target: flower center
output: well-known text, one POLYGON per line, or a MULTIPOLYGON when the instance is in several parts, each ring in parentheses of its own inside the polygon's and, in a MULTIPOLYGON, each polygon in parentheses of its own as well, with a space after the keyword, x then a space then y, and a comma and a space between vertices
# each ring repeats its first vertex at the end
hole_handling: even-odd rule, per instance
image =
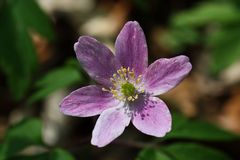
POLYGON ((121 86, 121 91, 123 94, 124 95, 127 97, 134 96, 135 92, 135 89, 134 85, 128 82, 127 82, 121 86))
POLYGON ((119 100, 124 101, 133 101, 137 99, 139 94, 144 92, 142 81, 142 75, 136 76, 133 69, 121 67, 117 72, 113 74, 112 78, 110 78, 111 82, 112 82, 113 86, 108 89, 104 88, 101 89, 104 91, 106 91, 112 93, 113 97, 114 97, 119 100))

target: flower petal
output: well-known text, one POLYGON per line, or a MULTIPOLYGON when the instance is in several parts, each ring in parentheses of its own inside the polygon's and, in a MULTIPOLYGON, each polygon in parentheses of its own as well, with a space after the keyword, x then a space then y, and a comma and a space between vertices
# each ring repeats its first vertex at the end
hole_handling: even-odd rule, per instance
POLYGON ((114 57, 113 53, 104 45, 95 39, 88 36, 81 36, 78 41, 74 45, 74 49, 76 53, 77 58, 82 65, 83 67, 90 76, 99 83, 106 86, 110 86, 111 85, 110 78, 116 71, 119 67, 118 64, 119 64, 114 57))
POLYGON ((156 95, 158 95, 164 93, 173 88, 179 83, 180 83, 183 78, 191 71, 192 67, 191 63, 189 62, 189 58, 185 56, 181 55, 173 58, 168 59, 166 58, 162 58, 156 61, 148 67, 143 77, 144 86, 146 91, 151 94, 156 95))
POLYGON ((142 74, 147 67, 148 63, 148 55, 147 46, 144 33, 142 29, 139 24, 135 21, 133 22, 131 21, 125 24, 125 25, 118 36, 116 40, 115 46, 116 50, 116 57, 120 62, 122 66, 126 68, 129 67, 135 71, 136 75, 142 74))
POLYGON ((103 111, 111 107, 114 107, 118 105, 119 101, 115 100, 110 93, 102 91, 101 86, 91 85, 89 86, 84 87, 72 92, 71 94, 64 98, 60 105, 60 111, 65 114, 68 115, 80 117, 85 117, 94 116, 99 114, 103 111))
POLYGON ((99 147, 102 147, 108 144, 114 140, 116 138, 122 134, 126 126, 128 126, 130 121, 131 117, 128 113, 127 115, 125 108, 123 106, 115 108, 115 107, 104 111, 99 117, 96 123, 94 130, 93 130, 91 143, 99 147))
POLYGON ((137 129, 146 134, 158 137, 162 137, 166 135, 165 134, 171 130, 171 125, 172 121, 170 113, 166 105, 163 101, 156 97, 149 97, 148 99, 139 103, 135 104, 136 109, 133 115, 132 123, 137 129))

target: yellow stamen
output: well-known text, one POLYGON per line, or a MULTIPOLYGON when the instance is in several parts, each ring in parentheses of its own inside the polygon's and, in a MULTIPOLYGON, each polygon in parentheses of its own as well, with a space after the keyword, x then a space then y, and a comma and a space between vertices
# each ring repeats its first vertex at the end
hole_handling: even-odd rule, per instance
POLYGON ((130 69, 130 67, 124 68, 126 67, 121 67, 116 71, 118 72, 114 73, 110 80, 112 82, 113 86, 108 89, 104 88, 101 89, 104 91, 106 91, 112 93, 113 97, 121 101, 133 101, 137 99, 138 99, 139 95, 137 94, 142 93, 145 91, 142 89, 141 83, 142 79, 142 75, 139 75, 137 78, 136 76, 133 69, 130 69), (125 94, 128 93, 129 95, 125 94), (127 84, 129 85, 126 85, 127 84), (135 86, 136 85, 138 86, 135 86))
POLYGON ((136 81, 136 84, 139 84, 142 78, 142 75, 139 75, 136 81))
POLYGON ((130 101, 134 98, 131 96, 130 95, 127 99, 129 100, 127 101, 130 101))
POLYGON ((134 99, 138 99, 138 95, 136 95, 135 94, 134 99))
POLYGON ((102 88, 102 91, 105 91, 110 92, 110 90, 105 88, 102 88))

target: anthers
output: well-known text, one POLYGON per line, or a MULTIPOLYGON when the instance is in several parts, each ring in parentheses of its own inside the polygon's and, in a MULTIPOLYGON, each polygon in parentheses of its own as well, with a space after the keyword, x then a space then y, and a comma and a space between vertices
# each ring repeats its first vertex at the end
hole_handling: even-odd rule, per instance
POLYGON ((112 93, 113 97, 121 101, 133 101, 139 98, 139 94, 144 92, 142 81, 142 75, 136 76, 133 69, 121 67, 122 68, 118 69, 116 73, 114 73, 110 80, 112 82, 113 86, 108 89, 104 88, 102 88, 102 91, 104 91, 112 93))

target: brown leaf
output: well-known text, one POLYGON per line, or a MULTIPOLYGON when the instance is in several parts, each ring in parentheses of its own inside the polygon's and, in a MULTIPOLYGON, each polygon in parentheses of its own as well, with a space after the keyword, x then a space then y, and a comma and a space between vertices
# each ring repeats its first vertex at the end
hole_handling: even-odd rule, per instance
POLYGON ((197 113, 197 108, 196 103, 200 95, 199 92, 198 85, 196 85, 196 77, 194 76, 190 76, 184 80, 175 88, 165 94, 164 93, 164 98, 168 99, 172 102, 176 104, 175 106, 184 114, 189 117, 192 117, 196 115, 197 113))
POLYGON ((239 87, 237 91, 234 91, 233 95, 229 99, 224 105, 223 111, 221 115, 219 117, 219 122, 222 127, 231 131, 235 133, 236 133, 240 134, 240 89, 239 87))
POLYGON ((44 63, 51 59, 53 55, 52 50, 48 41, 40 35, 34 32, 31 32, 31 36, 34 44, 36 48, 37 52, 38 59, 40 63, 44 63))

